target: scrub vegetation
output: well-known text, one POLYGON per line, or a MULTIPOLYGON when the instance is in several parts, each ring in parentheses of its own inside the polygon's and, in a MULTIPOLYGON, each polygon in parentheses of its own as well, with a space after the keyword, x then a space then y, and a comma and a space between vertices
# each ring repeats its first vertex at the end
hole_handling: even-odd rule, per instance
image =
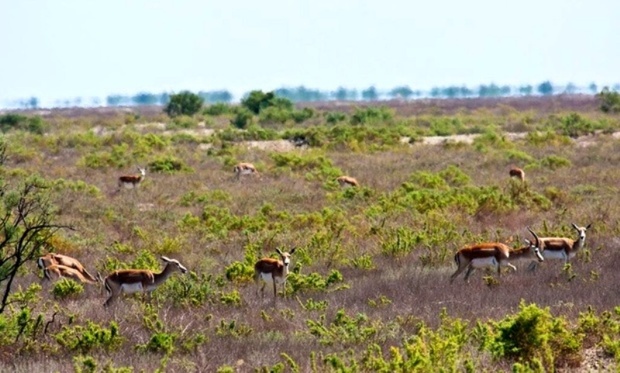
POLYGON ((24 243, 17 239, 37 221, 42 225, 22 248, 33 252, 14 272, 6 305, 0 314, 0 371, 169 372, 430 372, 519 372, 615 370, 620 366, 620 247, 620 171, 620 117, 614 108, 602 112, 599 96, 577 96, 376 102, 357 104, 328 103, 296 106, 274 95, 255 93, 239 105, 215 104, 190 114, 179 100, 171 118, 158 107, 47 110, 1 113, 0 190, 2 227, 0 231, 0 279, 8 278, 11 254, 24 243), (455 270, 454 253, 465 245, 491 240, 522 248, 530 227, 540 235, 576 238, 571 224, 591 225, 584 248, 568 263, 548 260, 531 273, 522 263, 516 271, 505 270, 500 274, 478 270, 466 281, 448 279, 455 270), (45 282, 34 258, 49 251, 77 257, 91 273, 108 274, 119 268, 163 270, 161 255, 179 260, 189 271, 172 275, 146 299, 139 294, 123 296, 107 309, 102 306, 107 296, 101 286, 65 280, 45 282), (262 298, 253 280, 254 262, 263 257, 278 258, 276 248, 287 252, 294 248, 288 278, 275 300, 269 287, 262 298), (116 188, 119 176, 134 172, 138 166, 148 170, 136 189, 116 188), (251 162, 261 174, 235 177, 232 167, 240 162, 251 162), (356 178, 360 185, 343 189, 335 179, 343 174, 356 178), (525 170, 525 181, 508 177, 511 166, 525 170), (20 199, 33 209, 17 223, 20 199), (429 144, 428 136, 451 136, 429 144))

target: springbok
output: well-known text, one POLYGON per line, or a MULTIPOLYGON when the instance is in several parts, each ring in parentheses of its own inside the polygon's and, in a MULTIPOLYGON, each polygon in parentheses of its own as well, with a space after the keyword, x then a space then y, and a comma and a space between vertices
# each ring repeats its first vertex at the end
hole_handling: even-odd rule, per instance
POLYGON ((245 163, 241 162, 234 166, 233 170, 235 174, 236 179, 239 180, 242 175, 254 175, 260 178, 260 175, 253 164, 249 163, 245 163))
POLYGON ((96 277, 92 276, 78 260, 69 256, 60 254, 53 253, 49 253, 45 255, 38 258, 37 263, 38 267, 43 270, 53 265, 57 265, 67 267, 76 270, 79 274, 90 282, 96 282, 98 281, 96 277))
POLYGON ((44 279, 51 281, 56 280, 62 278, 68 278, 73 279, 79 281, 83 283, 94 284, 98 284, 100 280, 100 275, 94 281, 86 277, 78 270, 74 268, 63 265, 57 264, 51 264, 44 269, 44 279))
POLYGON ((143 292, 150 296, 150 293, 163 283, 168 277, 176 271, 183 273, 187 273, 187 268, 182 265, 178 260, 168 258, 162 255, 161 258, 167 264, 161 273, 155 273, 150 270, 138 269, 117 270, 106 277, 104 281, 104 286, 110 295, 104 304, 105 307, 109 306, 121 293, 132 293, 143 292))
POLYGON ((291 256, 295 251, 295 247, 289 252, 283 252, 276 247, 276 251, 280 257, 281 260, 270 258, 264 258, 257 261, 254 267, 254 281, 257 283, 262 280, 262 286, 260 287, 261 295, 264 295, 264 289, 267 283, 273 283, 274 300, 276 297, 276 283, 278 283, 284 288, 289 271, 291 256))
POLYGON ((516 271, 518 269, 509 261, 523 261, 537 259, 542 262, 544 259, 537 244, 533 243, 526 239, 525 242, 529 245, 519 249, 511 250, 506 244, 495 242, 483 243, 467 246, 459 250, 456 254, 454 259, 458 267, 456 271, 450 278, 451 284, 457 276, 467 269, 464 281, 468 281, 469 276, 478 268, 486 268, 490 267, 496 269, 498 276, 501 276, 501 267, 509 267, 516 271))
POLYGON ((336 179, 340 186, 343 187, 358 187, 359 185, 358 181, 354 178, 349 176, 341 176, 336 179))
POLYGON ((523 169, 515 167, 514 167, 510 169, 509 172, 510 177, 515 177, 519 179, 523 182, 525 181, 525 173, 523 169))
POLYGON ((128 188, 137 188, 144 179, 146 175, 146 169, 138 167, 139 174, 129 175, 124 175, 119 177, 118 182, 118 191, 123 187, 128 188))
MULTIPOLYGON (((578 236, 576 241, 572 239, 563 237, 538 237, 538 235, 528 227, 528 231, 533 235, 536 241, 536 245, 541 249, 542 254, 545 259, 558 260, 564 260, 565 263, 569 263, 570 259, 574 257, 580 249, 584 246, 586 237, 586 231, 591 228, 591 223, 584 227, 580 227, 573 223, 572 226, 576 231, 578 236)), ((535 270, 537 266, 537 262, 532 262, 529 267, 530 270, 535 270)))

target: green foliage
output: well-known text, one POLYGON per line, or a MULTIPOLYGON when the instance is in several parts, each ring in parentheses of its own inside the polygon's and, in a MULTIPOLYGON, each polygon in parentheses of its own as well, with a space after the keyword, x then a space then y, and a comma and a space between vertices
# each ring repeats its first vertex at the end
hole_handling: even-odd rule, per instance
POLYGON ((169 355, 174 351, 174 347, 175 341, 178 336, 164 332, 154 332, 148 342, 144 344, 136 346, 137 351, 148 352, 162 353, 164 354, 169 355))
POLYGON ((165 127, 169 130, 184 129, 188 129, 195 128, 199 125, 197 119, 191 116, 185 115, 178 115, 173 118, 171 123, 170 123, 165 127))
POLYGON ((171 117, 175 117, 181 115, 192 116, 199 112, 202 107, 204 103, 204 99, 198 95, 193 93, 189 91, 183 91, 177 94, 173 94, 170 96, 170 100, 163 111, 171 117))
POLYGON ((327 124, 334 125, 340 122, 344 122, 348 116, 344 113, 340 112, 328 112, 324 114, 324 116, 327 124))
POLYGON ((561 134, 574 138, 585 135, 593 134, 595 128, 594 124, 590 121, 584 118, 577 113, 573 112, 566 116, 561 118, 561 134))
POLYGON ((30 117, 18 114, 9 113, 9 114, 0 115, 0 131, 4 133, 14 130, 20 130, 25 131, 36 134, 43 134, 47 130, 48 126, 40 116, 32 116, 30 117))
POLYGON ((231 125, 239 129, 244 129, 251 125, 253 120, 254 116, 252 111, 244 107, 237 109, 234 116, 231 120, 231 125))
MULTIPOLYGON (((291 294, 295 294, 299 292, 316 291, 324 290, 328 289, 331 285, 343 282, 344 278, 340 272, 336 270, 332 270, 325 278, 316 272, 305 275, 297 273, 291 273, 287 278, 287 287, 291 289, 291 294)), ((346 286, 340 286, 334 290, 346 288, 346 286)))
POLYGON ((495 326, 497 334, 489 347, 493 355, 499 358, 507 358, 529 364, 535 364, 539 360, 547 371, 569 364, 573 364, 581 359, 579 353, 583 336, 568 329, 568 322, 562 317, 554 317, 547 308, 542 309, 534 304, 527 305, 523 300, 519 307, 519 312, 515 315, 511 315, 500 321, 495 326))
POLYGON ((110 322, 108 328, 93 322, 88 321, 86 326, 77 325, 72 327, 64 326, 60 332, 55 335, 56 342, 63 347, 71 351, 77 351, 81 353, 87 353, 101 347, 106 350, 116 348, 122 341, 119 331, 119 328, 115 321, 110 322))
POLYGON ((230 105, 225 103, 216 103, 206 107, 203 111, 203 114, 213 116, 218 116, 231 113, 233 111, 230 105))
POLYGON ((379 124, 387 122, 393 119, 394 114, 392 110, 386 107, 369 107, 365 108, 357 108, 351 116, 350 120, 351 124, 356 125, 379 124))
POLYGON ((253 280, 254 270, 254 266, 250 263, 246 263, 235 261, 225 268, 225 275, 228 280, 237 283, 250 282, 253 280))
POLYGON ((83 285, 71 279, 63 278, 54 284, 52 292, 55 297, 59 299, 63 299, 76 296, 83 293, 84 289, 83 285))
POLYGON ((545 157, 540 160, 540 164, 544 167, 548 168, 552 170, 556 170, 563 167, 569 167, 571 166, 571 162, 567 159, 559 156, 554 155, 550 155, 550 156, 545 157))
POLYGON ((608 87, 604 87, 603 90, 596 95, 600 103, 600 110, 606 113, 620 113, 620 93, 616 91, 611 91, 608 87))
POLYGON ((241 105, 251 111, 252 113, 257 114, 261 113, 265 109, 271 107, 281 108, 289 111, 293 109, 293 104, 290 100, 280 97, 275 96, 274 92, 269 92, 265 93, 259 90, 255 90, 250 92, 247 97, 241 100, 241 105))
POLYGON ((157 158, 149 163, 148 168, 151 172, 156 173, 166 173, 171 174, 179 172, 190 172, 193 170, 183 162, 184 161, 173 156, 163 156, 157 158))

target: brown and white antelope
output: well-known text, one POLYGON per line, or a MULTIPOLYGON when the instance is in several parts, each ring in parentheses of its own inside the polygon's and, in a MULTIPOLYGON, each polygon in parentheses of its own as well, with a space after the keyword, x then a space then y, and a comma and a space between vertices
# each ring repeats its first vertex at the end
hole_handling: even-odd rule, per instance
POLYGON ((358 187, 359 185, 358 181, 354 178, 349 176, 341 176, 336 179, 340 186, 343 187, 358 187))
POLYGON ((295 247, 289 252, 283 252, 276 247, 276 251, 280 257, 281 260, 270 258, 264 258, 257 261, 254 267, 254 279, 257 283, 262 280, 262 285, 260 288, 261 294, 264 295, 264 289, 267 283, 273 283, 274 300, 277 294, 276 289, 276 282, 284 288, 289 271, 291 256, 295 251, 295 247))
POLYGON ((519 179, 523 182, 525 181, 525 173, 523 169, 515 167, 514 167, 510 169, 509 172, 510 177, 515 177, 519 179))
POLYGON ((144 179, 146 175, 146 169, 138 167, 139 174, 129 175, 124 175, 119 177, 118 182, 118 191, 123 187, 128 188, 137 188, 144 179))
POLYGON ((519 249, 511 250, 506 244, 495 242, 483 243, 467 246, 459 250, 456 254, 454 259, 458 267, 456 271, 450 278, 451 284, 455 278, 466 269, 465 281, 466 281, 476 268, 495 268, 499 276, 501 276, 501 267, 509 267, 516 271, 518 268, 509 262, 524 261, 530 261, 536 259, 540 261, 544 260, 539 248, 535 243, 525 240, 528 245, 519 249))
POLYGON ((49 253, 45 255, 38 258, 37 263, 38 267, 43 270, 51 266, 56 265, 65 267, 73 269, 80 273, 80 275, 90 282, 96 282, 98 281, 96 277, 92 276, 78 260, 69 256, 60 254, 53 253, 49 253))
POLYGON ((94 281, 90 279, 85 276, 78 270, 74 268, 58 264, 51 264, 44 269, 44 279, 51 281, 57 280, 61 278, 69 278, 83 283, 96 284, 100 283, 100 275, 94 281))
MULTIPOLYGON (((536 245, 541 249, 542 254, 545 259, 556 260, 562 260, 567 264, 578 252, 584 246, 586 238, 586 231, 591 228, 591 223, 584 227, 577 226, 577 225, 573 223, 571 224, 578 234, 576 241, 570 238, 560 237, 540 237, 528 227, 528 231, 533 235, 536 241, 536 245)), ((537 265, 536 261, 532 263, 529 268, 531 270, 535 270, 537 265)))
POLYGON ((106 277, 104 281, 104 286, 110 295, 104 304, 105 307, 109 306, 117 297, 123 293, 132 293, 143 292, 150 296, 150 293, 158 287, 171 275, 177 271, 185 274, 188 270, 177 260, 161 256, 161 259, 167 264, 161 273, 155 273, 150 270, 140 269, 135 269, 117 270, 106 277))
POLYGON ((241 162, 234 166, 233 170, 235 174, 236 179, 239 180, 241 176, 250 175, 254 175, 260 178, 260 175, 253 164, 249 163, 245 163, 241 162))

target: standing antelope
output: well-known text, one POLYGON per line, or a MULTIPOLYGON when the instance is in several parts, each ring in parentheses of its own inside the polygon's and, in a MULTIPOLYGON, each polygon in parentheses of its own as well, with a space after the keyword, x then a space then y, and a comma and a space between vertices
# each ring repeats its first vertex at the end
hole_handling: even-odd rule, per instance
POLYGON ((533 243, 528 240, 525 240, 528 246, 515 250, 511 250, 506 244, 494 242, 478 244, 467 246, 459 250, 455 256, 455 261, 458 267, 456 271, 450 278, 451 284, 455 278, 466 269, 465 281, 466 282, 475 269, 492 267, 496 269, 499 277, 501 274, 501 267, 506 266, 516 270, 517 268, 509 262, 509 258, 518 261, 537 259, 540 261, 544 260, 537 244, 533 243))
POLYGON ((295 247, 289 252, 283 252, 276 247, 276 251, 282 260, 270 258, 265 258, 258 260, 254 267, 254 281, 258 283, 262 279, 262 285, 260 288, 261 294, 264 295, 264 289, 267 283, 273 283, 274 301, 276 297, 276 282, 280 284, 284 288, 289 271, 289 267, 291 255, 295 252, 295 247))
POLYGON ((354 178, 349 176, 341 176, 336 179, 340 186, 343 187, 358 187, 359 185, 358 181, 354 178))
POLYGON ((101 280, 99 275, 94 281, 86 277, 78 270, 74 268, 63 265, 57 264, 51 264, 44 269, 44 279, 51 281, 55 279, 66 278, 70 278, 79 281, 83 283, 96 284, 101 280))
POLYGON ((107 276, 104 281, 105 289, 111 294, 104 304, 105 307, 109 306, 121 293, 127 293, 146 292, 150 297, 150 293, 163 283, 168 277, 176 271, 183 273, 187 273, 187 268, 182 265, 178 260, 168 258, 161 255, 161 259, 166 262, 166 266, 161 273, 155 273, 150 270, 136 269, 118 270, 107 276))
POLYGON ((236 179, 239 180, 242 175, 254 175, 260 178, 260 175, 253 164, 249 163, 238 163, 238 164, 234 166, 233 170, 235 174, 236 179))
MULTIPOLYGON (((533 235, 536 241, 536 245, 541 249, 542 254, 545 259, 552 259, 564 260, 565 263, 569 263, 570 259, 574 257, 580 249, 584 246, 586 237, 586 231, 592 226, 589 224, 585 227, 580 227, 573 223, 572 226, 577 232, 578 236, 576 241, 572 239, 563 237, 540 237, 528 227, 528 231, 533 235)), ((529 267, 530 270, 535 270, 537 266, 537 262, 532 262, 529 267)))
POLYGON ((45 255, 38 258, 37 263, 38 267, 43 270, 53 265, 57 265, 67 267, 79 272, 81 276, 91 282, 97 282, 97 278, 91 275, 80 262, 76 259, 66 255, 51 253, 45 255))
POLYGON ((519 179, 523 182, 525 181, 525 173, 523 169, 515 167, 514 167, 510 169, 509 172, 510 177, 515 177, 519 179))
POLYGON ((146 175, 146 169, 138 167, 139 174, 129 175, 124 175, 119 177, 118 182, 118 191, 123 187, 128 188, 137 188, 144 179, 146 175))

